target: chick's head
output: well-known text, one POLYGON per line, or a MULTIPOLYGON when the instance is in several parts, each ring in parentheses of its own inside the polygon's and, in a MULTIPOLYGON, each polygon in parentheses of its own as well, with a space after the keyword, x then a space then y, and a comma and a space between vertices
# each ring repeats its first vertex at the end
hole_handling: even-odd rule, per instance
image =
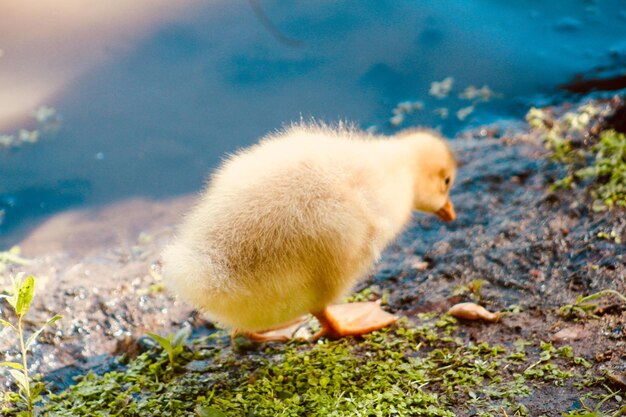
POLYGON ((456 217, 453 205, 449 197, 450 191, 456 176, 457 165, 456 160, 450 148, 444 139, 435 134, 428 132, 419 132, 411 135, 416 151, 416 163, 413 167, 415 171, 413 209, 436 214, 441 220, 452 221, 456 217))

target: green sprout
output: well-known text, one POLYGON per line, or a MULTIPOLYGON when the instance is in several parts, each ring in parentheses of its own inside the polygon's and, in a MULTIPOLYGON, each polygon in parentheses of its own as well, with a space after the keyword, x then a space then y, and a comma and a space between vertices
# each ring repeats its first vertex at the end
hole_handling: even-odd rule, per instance
POLYGON ((576 299, 574 303, 562 306, 559 311, 559 314, 565 317, 570 317, 576 315, 583 317, 588 315, 595 317, 592 312, 596 309, 597 305, 589 302, 608 295, 613 295, 619 298, 624 302, 626 302, 626 296, 625 296, 617 291, 610 289, 606 289, 586 296, 579 295, 576 299))
POLYGON ((40 395, 44 387, 43 383, 34 383, 30 378, 28 368, 27 354, 29 349, 33 344, 46 326, 51 325, 63 317, 56 315, 47 321, 44 325, 34 332, 26 339, 23 327, 23 319, 28 312, 34 295, 35 287, 35 280, 32 275, 24 279, 24 274, 18 274, 17 277, 12 277, 13 286, 12 295, 0 294, 0 298, 6 299, 8 303, 14 311, 16 318, 16 323, 12 323, 4 319, 0 319, 0 325, 6 327, 13 329, 17 334, 20 347, 22 362, 0 362, 0 367, 9 368, 8 371, 17 384, 19 389, 17 400, 25 406, 27 411, 21 414, 25 416, 33 416, 33 406, 41 399, 40 395))
POLYGON ((183 327, 176 333, 169 334, 166 338, 154 333, 146 333, 159 344, 164 350, 167 353, 170 365, 173 369, 175 366, 177 357, 183 352, 185 343, 191 334, 191 331, 189 327, 183 327))
POLYGON ((489 281, 482 279, 474 279, 468 283, 457 285, 453 290, 453 295, 465 296, 466 295, 473 301, 478 302, 482 301, 482 297, 481 290, 484 286, 489 284, 489 281))

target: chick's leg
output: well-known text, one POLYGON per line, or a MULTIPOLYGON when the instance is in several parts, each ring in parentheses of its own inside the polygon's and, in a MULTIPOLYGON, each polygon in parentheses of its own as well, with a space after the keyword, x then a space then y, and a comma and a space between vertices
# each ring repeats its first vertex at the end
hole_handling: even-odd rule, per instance
POLYGON ((275 333, 274 331, 270 332, 263 333, 257 332, 249 332, 236 329, 231 332, 231 344, 237 335, 241 335, 246 337, 252 341, 255 342, 261 343, 274 341, 283 342, 289 341, 291 338, 290 336, 282 334, 266 334, 269 333, 275 333))
POLYGON ((322 329, 311 339, 316 340, 323 336, 327 336, 333 338, 337 338, 347 336, 355 336, 369 333, 387 326, 396 321, 399 318, 383 310, 380 306, 380 301, 373 302, 360 302, 328 306, 321 311, 313 313, 320 323, 322 329))

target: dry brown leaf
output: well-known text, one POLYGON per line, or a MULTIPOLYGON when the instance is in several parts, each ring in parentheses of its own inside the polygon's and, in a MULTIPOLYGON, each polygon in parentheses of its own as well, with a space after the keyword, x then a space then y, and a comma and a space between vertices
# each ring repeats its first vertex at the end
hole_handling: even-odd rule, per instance
POLYGON ((556 333, 552 336, 552 340, 556 342, 570 341, 582 339, 588 337, 591 333, 587 330, 586 330, 581 326, 574 326, 568 327, 562 329, 556 333))
POLYGON ((424 261, 419 261, 421 262, 416 262, 412 263, 412 267, 420 271, 423 271, 427 269, 429 265, 429 263, 424 261))
POLYGON ((615 384, 619 386, 620 386, 621 390, 626 388, 626 373, 619 373, 611 371, 608 371, 606 377, 610 380, 615 384))
POLYGON ((490 322, 495 322, 499 321, 500 317, 500 312, 493 313, 487 310, 483 307, 477 304, 473 303, 465 302, 467 303, 460 303, 453 306, 448 310, 448 314, 458 318, 469 320, 479 320, 481 319, 490 322))

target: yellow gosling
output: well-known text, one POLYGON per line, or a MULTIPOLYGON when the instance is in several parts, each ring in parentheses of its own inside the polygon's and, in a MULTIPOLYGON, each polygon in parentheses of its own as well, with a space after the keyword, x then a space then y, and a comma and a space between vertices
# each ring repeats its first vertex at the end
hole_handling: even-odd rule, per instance
POLYGON ((416 130, 407 131, 392 137, 375 136, 344 126, 335 128, 314 124, 298 124, 266 137, 258 143, 231 156, 214 172, 204 193, 180 226, 176 238, 163 254, 164 278, 168 287, 211 319, 260 341, 285 338, 263 335, 262 331, 277 328, 307 313, 317 316, 322 329, 315 337, 338 337, 363 334, 389 325, 397 318, 382 310, 377 302, 332 305, 369 271, 387 244, 398 235, 410 220, 412 210, 434 213, 446 222, 456 218, 448 193, 455 179, 456 161, 446 142, 433 132, 416 130))

